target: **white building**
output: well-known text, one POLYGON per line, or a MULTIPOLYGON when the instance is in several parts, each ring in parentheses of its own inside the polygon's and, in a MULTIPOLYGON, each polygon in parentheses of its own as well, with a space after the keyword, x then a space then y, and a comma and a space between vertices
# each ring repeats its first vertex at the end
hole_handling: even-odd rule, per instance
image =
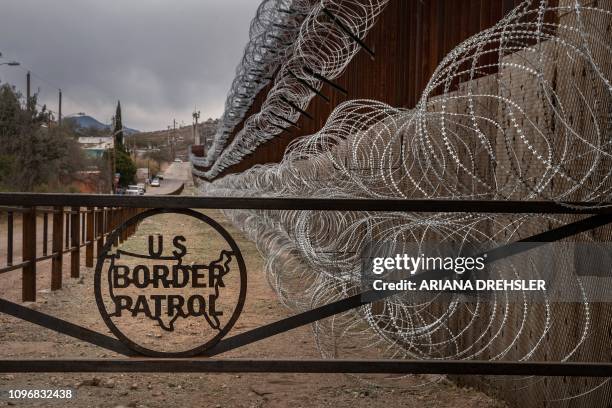
POLYGON ((83 150, 91 157, 98 158, 102 157, 105 151, 113 149, 114 145, 114 138, 111 136, 107 136, 103 137, 79 137, 78 142, 83 150))

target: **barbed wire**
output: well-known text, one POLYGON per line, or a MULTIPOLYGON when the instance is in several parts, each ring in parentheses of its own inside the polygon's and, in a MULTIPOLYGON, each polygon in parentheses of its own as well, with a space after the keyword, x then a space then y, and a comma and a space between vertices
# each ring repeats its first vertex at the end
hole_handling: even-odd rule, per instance
MULTIPOLYGON (((478 33, 452 50, 437 67, 414 109, 400 109, 375 100, 351 100, 336 107, 320 132, 292 141, 280 163, 254 166, 243 172, 200 184, 203 194, 217 196, 356 198, 397 198, 531 200, 586 203, 597 208, 611 205, 612 141, 610 137, 612 96, 610 32, 603 30, 611 21, 610 4, 593 7, 574 1, 551 7, 545 0, 524 2, 491 28, 478 33)), ((607 361, 610 353, 593 342, 592 306, 580 278, 559 272, 558 278, 575 290, 581 302, 563 305, 547 299, 540 303, 512 302, 502 296, 465 303, 455 296, 417 300, 407 295, 398 295, 314 324, 318 348, 325 357, 345 357, 354 354, 419 359, 541 359, 567 361, 578 358, 586 349, 607 361), (570 313, 572 317, 573 336, 565 336, 563 326, 553 323, 570 313)), ((229 210, 224 213, 253 240, 264 257, 268 280, 286 306, 301 311, 359 293, 361 278, 361 253, 370 242, 466 242, 492 246, 512 242, 566 223, 568 218, 538 215, 428 214, 360 212, 356 213, 300 211, 229 210)), ((300 114, 281 102, 281 95, 304 109, 313 93, 286 75, 290 70, 316 88, 320 85, 298 67, 318 67, 323 75, 339 75, 357 49, 352 41, 318 17, 322 7, 337 3, 321 2, 304 22, 293 53, 285 63, 260 113, 252 116, 209 171, 193 170, 198 176, 212 177, 276 134, 276 114, 294 122, 300 114), (328 38, 341 52, 324 53, 328 38)), ((386 2, 354 2, 355 7, 334 9, 360 36, 365 34, 386 2)), ((548 379, 542 397, 547 400, 583 395, 602 386, 601 379, 586 380, 571 391, 558 380, 548 379)), ((518 279, 525 273, 512 262, 490 272, 498 279, 518 279)), ((515 381, 514 386, 543 385, 531 378, 515 381)), ((581 233, 579 240, 592 240, 591 236, 581 233)), ((558 261, 573 262, 570 254, 558 261)))
MULTIPOLYGON (((295 39, 282 55, 278 62, 282 61, 270 90, 259 112, 249 117, 228 146, 224 146, 230 133, 225 125, 225 114, 221 125, 205 158, 195 159, 194 164, 204 167, 211 167, 208 171, 202 173, 203 177, 212 178, 253 151, 261 144, 279 135, 289 125, 296 122, 311 100, 320 91, 324 79, 330 80, 339 76, 360 48, 354 37, 363 39, 389 0, 371 0, 364 2, 318 1, 315 5, 301 6, 308 14, 301 24, 294 28, 295 39), (334 23, 331 18, 342 23, 334 23)), ((252 98, 246 101, 244 108, 245 113, 251 105, 252 98)), ((245 59, 251 48, 246 47, 245 59)), ((230 97, 234 95, 233 86, 230 97)))
POLYGON ((229 137, 234 129, 244 118, 259 91, 270 83, 281 62, 286 58, 296 39, 302 22, 312 6, 313 0, 264 0, 258 8, 250 27, 250 37, 241 60, 236 69, 236 73, 226 100, 224 113, 220 119, 218 127, 211 146, 205 158, 195 158, 203 166, 208 166, 216 160, 226 146, 229 137))

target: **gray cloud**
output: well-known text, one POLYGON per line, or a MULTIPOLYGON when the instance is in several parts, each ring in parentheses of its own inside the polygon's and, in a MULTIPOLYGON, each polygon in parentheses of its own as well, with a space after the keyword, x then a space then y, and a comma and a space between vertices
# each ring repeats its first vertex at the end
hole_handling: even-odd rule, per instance
MULTIPOLYGON (((105 122, 113 115, 117 98, 121 100, 125 125, 144 130, 164 129, 174 118, 189 124, 194 106, 201 110, 203 118, 216 117, 222 113, 226 95, 248 39, 249 24, 260 1, 254 0, 58 0, 49 3, 36 0, 0 0, 0 51, 6 57, 1 61, 18 60, 33 72, 33 89, 40 88, 41 101, 55 110, 57 106, 57 87, 64 89, 64 114, 83 111, 105 122)), ((25 71, 21 68, 1 66, 0 81, 14 83, 20 90, 25 91, 25 71)))

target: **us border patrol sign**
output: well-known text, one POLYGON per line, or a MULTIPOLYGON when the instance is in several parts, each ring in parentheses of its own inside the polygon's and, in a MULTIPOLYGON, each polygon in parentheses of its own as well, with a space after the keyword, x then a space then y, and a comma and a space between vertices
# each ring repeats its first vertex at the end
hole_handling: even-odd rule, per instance
POLYGON ((246 295, 246 268, 239 248, 226 230, 207 215, 188 209, 152 209, 134 216, 112 232, 98 258, 94 282, 96 302, 104 321, 112 333, 130 348, 140 354, 156 357, 184 357, 197 355, 215 345, 234 325, 243 307, 246 295), (133 230, 137 231, 118 246, 123 231, 133 230))

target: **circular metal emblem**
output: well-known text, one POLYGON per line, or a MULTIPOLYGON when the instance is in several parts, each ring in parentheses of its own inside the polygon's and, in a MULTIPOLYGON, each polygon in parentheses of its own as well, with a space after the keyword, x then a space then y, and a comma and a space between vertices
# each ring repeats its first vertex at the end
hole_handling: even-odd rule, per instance
POLYGON ((129 219, 110 234, 97 261, 94 283, 96 302, 102 318, 112 333, 131 349, 141 354, 156 357, 185 357, 197 355, 212 347, 226 335, 238 319, 246 298, 247 278, 245 264, 238 246, 226 230, 207 215, 188 209, 151 209, 129 219))

